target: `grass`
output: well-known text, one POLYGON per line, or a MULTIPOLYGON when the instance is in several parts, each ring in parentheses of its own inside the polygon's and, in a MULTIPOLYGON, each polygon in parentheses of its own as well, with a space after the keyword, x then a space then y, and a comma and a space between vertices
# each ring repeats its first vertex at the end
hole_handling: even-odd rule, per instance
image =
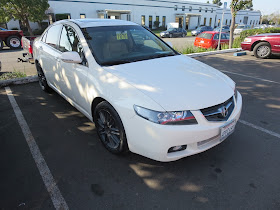
POLYGON ((188 46, 182 49, 174 49, 177 51, 183 54, 199 53, 202 52, 214 51, 216 50, 211 48, 207 49, 201 48, 193 46, 188 46))
POLYGON ((6 80, 18 78, 22 78, 27 76, 25 73, 17 71, 13 71, 15 72, 2 73, 4 74, 0 75, 0 80, 6 80))

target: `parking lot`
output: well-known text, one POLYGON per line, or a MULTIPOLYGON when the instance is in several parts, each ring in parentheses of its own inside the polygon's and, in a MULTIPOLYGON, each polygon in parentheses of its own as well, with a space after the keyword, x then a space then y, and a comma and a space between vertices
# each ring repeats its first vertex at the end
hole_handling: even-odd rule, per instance
POLYGON ((56 93, 47 94, 42 91, 37 83, 9 87, 18 105, 12 103, 8 97, 9 89, 0 89, 0 128, 1 140, 0 154, 1 180, 0 209, 55 209, 54 203, 59 202, 65 204, 71 209, 280 209, 280 203, 280 128, 279 124, 280 112, 280 58, 276 56, 264 60, 256 59, 251 53, 241 57, 234 57, 231 53, 196 58, 230 76, 237 83, 237 87, 243 98, 243 109, 240 120, 236 127, 236 131, 226 140, 217 146, 205 152, 170 163, 161 163, 130 153, 124 156, 116 156, 108 152, 102 145, 97 136, 94 124, 56 93), (32 155, 28 146, 34 139, 44 159, 44 162, 39 154, 32 155), (22 132, 21 127, 24 123, 15 116, 15 107, 22 113, 28 129, 22 132), (34 160, 35 158, 36 163, 49 170, 54 180, 49 179, 48 172, 40 174, 34 160), (45 182, 50 183, 50 187, 47 191, 45 182))

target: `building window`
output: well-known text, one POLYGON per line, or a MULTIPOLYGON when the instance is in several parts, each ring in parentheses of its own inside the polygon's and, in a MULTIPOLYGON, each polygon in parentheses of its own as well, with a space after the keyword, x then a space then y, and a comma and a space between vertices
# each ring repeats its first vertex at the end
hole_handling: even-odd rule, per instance
POLYGON ((199 12, 203 11, 202 10, 201 6, 200 8, 199 6, 199 12))
POLYGON ((226 19, 225 25, 227 25, 227 21, 229 20, 226 19))
POLYGON ((185 11, 185 6, 182 6, 182 11, 185 11))
POLYGON ((178 7, 176 4, 174 7, 175 12, 176 10, 177 12, 178 7))
POLYGON ((127 21, 131 21, 131 14, 127 14, 127 21))
POLYGON ((252 25, 252 19, 250 22, 250 25, 252 25))
POLYGON ((206 18, 204 18, 204 24, 202 25, 206 26, 206 18))
POLYGON ((209 8, 205 8, 205 12, 207 13, 208 9, 209 8))
POLYGON ((145 25, 145 15, 142 15, 141 18, 141 25, 145 25))
POLYGON ((85 19, 86 17, 86 15, 84 14, 80 14, 80 19, 85 19))
POLYGON ((192 6, 189 6, 189 11, 192 11, 192 6))
POLYGON ((149 28, 152 29, 152 25, 153 17, 151 16, 149 16, 149 28))
POLYGON ((56 21, 62 20, 65 19, 71 19, 71 15, 68 13, 64 14, 55 14, 55 17, 56 21))
POLYGON ((212 24, 212 18, 210 18, 209 25, 210 27, 212 24))
POLYGON ((156 21, 159 22, 159 16, 156 16, 156 21))
POLYGON ((218 19, 218 26, 220 26, 220 19, 218 19))
POLYGON ((213 13, 213 8, 211 8, 211 13, 213 13))
POLYGON ((229 25, 231 25, 231 18, 230 21, 229 25))
POLYGON ((241 19, 240 22, 241 24, 241 19))
POLYGON ((166 25, 166 16, 163 16, 162 19, 162 27, 164 27, 165 29, 166 25))

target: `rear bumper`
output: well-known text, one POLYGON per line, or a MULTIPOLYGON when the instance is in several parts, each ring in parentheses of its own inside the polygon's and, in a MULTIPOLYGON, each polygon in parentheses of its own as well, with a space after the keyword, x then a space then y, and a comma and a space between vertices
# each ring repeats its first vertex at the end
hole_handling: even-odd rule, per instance
POLYGON ((241 47, 244 51, 245 50, 251 51, 251 46, 252 44, 251 43, 243 42, 241 43, 241 47))

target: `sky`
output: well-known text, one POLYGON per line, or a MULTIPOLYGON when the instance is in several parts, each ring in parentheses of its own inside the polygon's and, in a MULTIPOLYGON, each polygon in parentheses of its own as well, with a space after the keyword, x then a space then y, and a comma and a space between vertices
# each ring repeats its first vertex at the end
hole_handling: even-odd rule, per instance
MULTIPOLYGON (((260 10, 262 13, 262 15, 267 15, 278 11, 279 13, 280 11, 280 0, 253 0, 253 6, 254 10, 260 10)), ((190 1, 194 1, 206 3, 208 1, 206 0, 192 0, 190 1)), ((222 2, 224 2, 226 1, 228 4, 229 5, 231 1, 231 0, 222 0, 222 2)), ((209 0, 210 4, 212 1, 213 0, 209 0)))

